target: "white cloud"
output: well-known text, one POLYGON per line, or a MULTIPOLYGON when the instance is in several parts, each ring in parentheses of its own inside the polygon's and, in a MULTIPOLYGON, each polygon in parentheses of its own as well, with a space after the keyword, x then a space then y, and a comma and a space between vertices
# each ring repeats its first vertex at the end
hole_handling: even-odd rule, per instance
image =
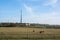
POLYGON ((42 5, 47 6, 51 5, 52 7, 56 7, 56 6, 58 2, 58 0, 48 0, 42 5))
POLYGON ((40 20, 39 18, 40 22, 40 23, 47 24, 60 24, 60 20, 59 22, 60 18, 60 16, 57 15, 60 15, 59 13, 55 12, 50 12, 52 13, 48 13, 42 14, 40 16, 40 20))
POLYGON ((53 4, 55 4, 59 1, 57 0, 50 0, 50 2, 53 4))
POLYGON ((29 13, 30 17, 36 17, 36 16, 33 11, 33 8, 24 4, 24 6, 25 10, 29 13))
POLYGON ((30 12, 32 12, 32 8, 24 4, 25 9, 30 12))
POLYGON ((28 18, 23 19, 27 22, 33 23, 37 23, 48 24, 60 24, 59 20, 60 21, 60 19, 58 18, 60 18, 59 14, 60 16, 60 14, 54 11, 53 12, 45 13, 40 13, 42 14, 38 13, 37 15, 33 12, 33 8, 29 6, 25 5, 24 6, 26 10, 29 14, 30 15, 26 17, 28 18), (39 14, 39 15, 38 16, 38 14, 39 14))
POLYGON ((29 17, 23 19, 30 22, 36 22, 37 20, 35 19, 39 16, 35 14, 34 15, 33 8, 24 4, 24 7, 26 11, 28 14, 27 16, 29 17))

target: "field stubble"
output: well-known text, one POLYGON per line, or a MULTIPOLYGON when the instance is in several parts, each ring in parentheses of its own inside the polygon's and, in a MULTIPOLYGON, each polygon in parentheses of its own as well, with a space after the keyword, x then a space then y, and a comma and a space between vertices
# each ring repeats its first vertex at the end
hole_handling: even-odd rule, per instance
POLYGON ((44 39, 49 40, 57 40, 58 39, 59 40, 60 38, 60 29, 51 29, 39 28, 31 28, 19 27, 13 27, 7 28, 9 27, 5 28, 7 27, 1 27, 0 30, 0 39, 4 40, 2 39, 7 40, 5 39, 11 40, 15 40, 13 39, 20 40, 18 39, 25 40, 23 39, 28 40, 29 39, 30 40, 34 40, 32 39, 36 40, 40 40, 38 39, 46 40, 44 39), (45 31, 41 33, 40 32, 40 31, 45 31), (33 31, 34 29, 34 33, 33 31))

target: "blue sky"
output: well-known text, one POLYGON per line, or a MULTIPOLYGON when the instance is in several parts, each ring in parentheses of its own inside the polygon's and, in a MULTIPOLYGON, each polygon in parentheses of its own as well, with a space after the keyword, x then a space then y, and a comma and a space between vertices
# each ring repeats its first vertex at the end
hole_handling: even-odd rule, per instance
POLYGON ((21 10, 22 8, 23 20, 23 24, 24 22, 27 23, 34 23, 47 24, 56 24, 60 25, 60 0, 0 0, 0 22, 20 22, 20 18, 21 10))

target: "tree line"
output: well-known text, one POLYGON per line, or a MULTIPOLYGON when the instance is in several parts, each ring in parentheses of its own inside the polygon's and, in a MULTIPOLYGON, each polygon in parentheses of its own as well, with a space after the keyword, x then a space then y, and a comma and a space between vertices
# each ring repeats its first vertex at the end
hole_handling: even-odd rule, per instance
MULTIPOLYGON (((60 25, 55 25, 43 24, 31 23, 30 22, 30 26, 27 27, 38 28, 54 28, 59 29, 60 27, 60 25)), ((0 23, 0 27, 26 27, 25 24, 22 23, 24 25, 20 25, 21 23, 0 23)))

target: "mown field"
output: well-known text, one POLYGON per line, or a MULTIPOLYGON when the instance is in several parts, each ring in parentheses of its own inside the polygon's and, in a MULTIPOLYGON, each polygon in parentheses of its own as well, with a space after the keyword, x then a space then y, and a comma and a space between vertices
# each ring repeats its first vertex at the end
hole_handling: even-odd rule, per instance
POLYGON ((0 40, 60 40, 60 29, 53 29, 41 28, 34 28, 22 27, 8 27, 10 28, 6 27, 0 27, 0 40), (42 31, 44 32, 41 32, 42 31))

